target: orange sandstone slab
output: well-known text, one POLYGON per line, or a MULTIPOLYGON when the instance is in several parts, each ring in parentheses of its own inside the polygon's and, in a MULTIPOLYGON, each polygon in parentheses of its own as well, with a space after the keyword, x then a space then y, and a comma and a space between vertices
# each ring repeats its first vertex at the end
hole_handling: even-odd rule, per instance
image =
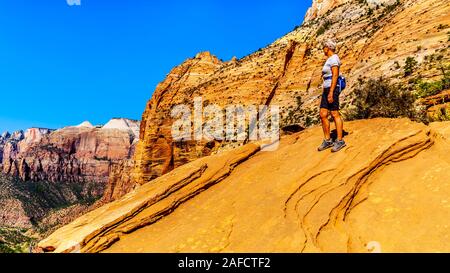
POLYGON ((369 252, 373 251, 394 252, 423 251, 430 252, 449 251, 448 229, 450 208, 447 203, 450 189, 449 135, 450 123, 434 123, 428 126, 403 119, 374 119, 346 123, 348 147, 336 155, 328 151, 319 153, 315 150, 321 139, 321 129, 317 127, 283 138, 279 150, 272 152, 261 152, 258 145, 252 144, 187 164, 143 186, 119 200, 90 213, 61 229, 39 244, 41 248, 58 252, 66 252, 79 249, 84 252, 337 252, 369 252))

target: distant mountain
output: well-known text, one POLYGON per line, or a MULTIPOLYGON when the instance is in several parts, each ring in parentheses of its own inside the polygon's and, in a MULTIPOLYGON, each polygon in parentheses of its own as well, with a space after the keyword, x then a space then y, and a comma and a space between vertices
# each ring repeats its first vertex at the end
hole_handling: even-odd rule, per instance
MULTIPOLYGON (((62 224, 67 223, 96 206, 94 202, 99 200, 105 193, 105 189, 111 187, 107 184, 111 168, 122 161, 128 159, 133 155, 135 146, 139 138, 139 121, 119 118, 110 120, 105 126, 94 127, 90 122, 84 122, 77 126, 71 126, 56 130, 40 128, 31 128, 24 131, 18 131, 11 134, 5 131, 0 137, 0 187, 0 229, 5 229, 5 234, 19 234, 21 229, 32 230, 34 235, 38 237, 43 235, 62 224)), ((12 251, 18 245, 4 239, 4 248, 12 251)), ((0 253, 1 249, 1 230, 0 231, 0 253)))
POLYGON ((125 119, 112 119, 104 126, 98 129, 88 122, 84 122, 77 126, 71 126, 56 130, 33 128, 27 130, 22 138, 11 138, 4 141, 2 161, 2 170, 4 174, 20 177, 24 181, 50 181, 54 182, 63 181, 78 182, 95 181, 106 183, 108 177, 111 164, 124 159, 130 158, 133 153, 135 145, 139 138, 138 134, 139 122, 125 119))

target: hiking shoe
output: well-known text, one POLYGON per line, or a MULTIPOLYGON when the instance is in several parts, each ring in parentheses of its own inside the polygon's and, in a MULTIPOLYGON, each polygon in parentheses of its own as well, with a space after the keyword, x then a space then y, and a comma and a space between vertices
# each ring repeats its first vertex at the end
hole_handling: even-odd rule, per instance
POLYGON ((333 147, 334 144, 332 140, 331 139, 329 140, 324 140, 323 142, 318 149, 318 151, 323 151, 329 148, 333 147))
POLYGON ((337 140, 334 144, 333 149, 332 147, 332 152, 337 152, 344 148, 345 146, 346 148, 346 144, 344 140, 337 140))

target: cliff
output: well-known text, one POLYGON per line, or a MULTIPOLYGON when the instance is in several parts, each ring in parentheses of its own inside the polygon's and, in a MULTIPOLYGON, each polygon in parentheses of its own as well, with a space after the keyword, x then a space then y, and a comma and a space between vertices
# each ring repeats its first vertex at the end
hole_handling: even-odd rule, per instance
POLYGON ((0 227, 32 230, 38 238, 57 227, 69 223, 81 215, 101 204, 98 200, 104 196, 113 185, 108 184, 108 180, 111 170, 121 165, 122 161, 130 159, 134 153, 134 149, 139 137, 139 121, 124 119, 113 119, 103 126, 94 126, 89 122, 84 122, 77 126, 71 126, 56 130, 37 128, 30 128, 24 132, 20 131, 11 134, 5 133, 0 136, 1 165, 0 182, 0 227))
POLYGON ((322 134, 320 127, 314 127, 282 138, 279 149, 272 152, 261 151, 258 143, 251 143, 227 152, 205 157, 182 166, 131 192, 118 200, 86 214, 70 224, 58 230, 38 245, 42 250, 57 252, 254 252, 372 252, 375 245, 376 251, 391 252, 450 252, 447 220, 450 216, 450 208, 448 204, 450 160, 447 155, 450 151, 450 122, 434 123, 428 126, 403 119, 374 119, 346 123, 348 147, 336 155, 328 151, 319 153, 316 149, 322 134))
MULTIPOLYGON (((113 199, 172 170, 196 159, 238 146, 244 143, 217 141, 189 141, 181 143, 172 140, 171 127, 174 121, 170 114, 175 105, 184 104, 192 107, 194 97, 202 97, 204 107, 212 104, 222 107, 229 105, 277 105, 281 107, 281 128, 306 128, 319 122, 317 107, 321 91, 321 69, 324 59, 320 43, 330 37, 338 40, 338 53, 343 63, 342 72, 348 79, 348 87, 342 96, 342 108, 352 107, 352 91, 358 86, 358 79, 377 78, 381 76, 410 88, 416 82, 432 82, 442 78, 442 67, 450 63, 448 31, 450 8, 446 0, 408 0, 396 1, 382 0, 360 1, 315 0, 302 25, 273 43, 241 59, 223 62, 208 52, 203 52, 174 68, 156 88, 143 113, 139 141, 133 160, 116 168, 110 179, 110 185, 118 185, 118 189, 109 196, 113 199), (408 58, 418 61, 411 74, 405 75, 404 69, 408 58)), ((446 104, 434 107, 438 113, 444 107, 450 107, 446 104)))
POLYGON ((8 158, 8 157, 12 156, 11 153, 18 150, 17 144, 24 139, 24 135, 23 131, 19 130, 11 134, 8 132, 4 132, 0 137, 0 171, 2 168, 3 159, 5 148, 6 145, 6 150, 8 150, 6 157, 8 158))
POLYGON ((6 175, 19 176, 23 181, 80 182, 96 181, 100 183, 106 183, 108 178, 111 165, 120 161, 131 157, 134 151, 134 147, 138 139, 137 130, 139 122, 122 119, 113 119, 104 126, 99 128, 92 126, 88 121, 76 126, 66 127, 55 131, 53 130, 32 128, 27 130, 23 139, 16 141, 8 141, 4 147, 3 156, 3 173, 6 175))

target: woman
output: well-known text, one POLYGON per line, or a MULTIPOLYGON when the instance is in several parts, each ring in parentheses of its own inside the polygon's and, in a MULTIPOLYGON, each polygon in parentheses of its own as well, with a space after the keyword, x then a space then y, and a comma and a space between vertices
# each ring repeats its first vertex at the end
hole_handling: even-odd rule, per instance
POLYGON ((322 71, 323 77, 323 92, 320 107, 320 115, 324 136, 324 141, 318 149, 319 151, 323 151, 329 148, 332 148, 332 152, 337 152, 344 148, 347 145, 343 139, 343 121, 339 112, 339 91, 338 80, 341 63, 337 54, 335 54, 336 48, 336 43, 331 40, 327 40, 323 45, 323 50, 328 59, 326 61, 322 71), (330 113, 334 120, 337 132, 337 139, 333 142, 330 135, 330 123, 328 118, 330 113))

